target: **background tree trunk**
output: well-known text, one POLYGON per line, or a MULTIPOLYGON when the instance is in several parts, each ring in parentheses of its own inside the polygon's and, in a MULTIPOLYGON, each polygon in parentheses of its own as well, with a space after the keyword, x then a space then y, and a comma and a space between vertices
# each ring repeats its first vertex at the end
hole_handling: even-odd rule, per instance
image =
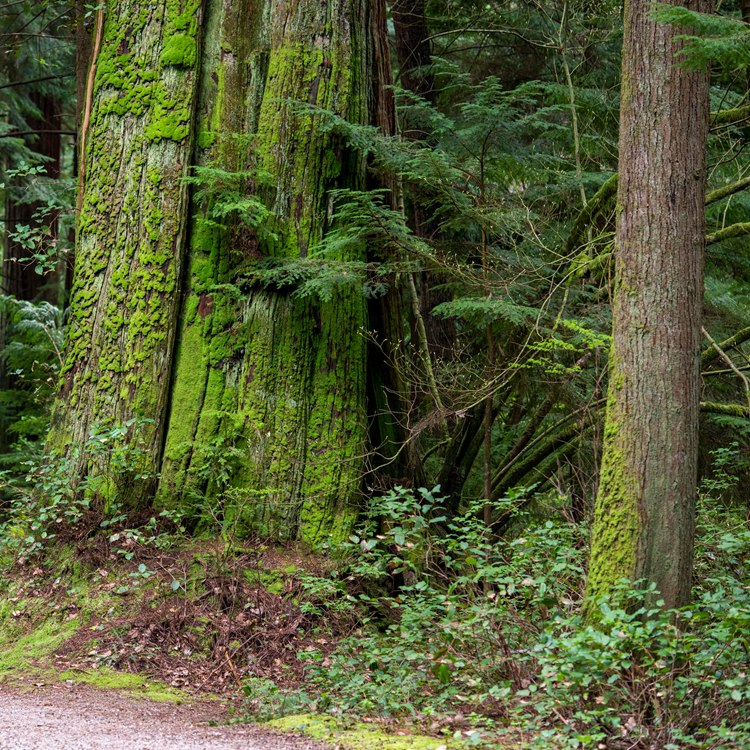
MULTIPOLYGON (((61 287, 58 273, 43 276, 37 273, 31 251, 9 237, 6 233, 4 239, 3 260, 0 278, 0 292, 20 300, 36 302, 46 301, 56 305, 60 305, 61 287)), ((33 218, 40 204, 36 202, 23 202, 25 187, 21 186, 7 191, 4 216, 6 232, 13 232, 19 225, 38 228, 39 224, 33 218)), ((61 108, 59 99, 34 92, 30 98, 39 109, 40 117, 28 117, 27 122, 29 130, 60 131, 61 108)), ((33 150, 45 159, 42 163, 46 170, 46 179, 55 180, 60 177, 61 139, 59 132, 43 132, 34 138, 33 150)), ((17 377, 8 373, 4 359, 0 356, 0 392, 16 386, 17 377)), ((0 453, 5 453, 13 439, 6 426, 14 420, 12 416, 9 420, 0 419, 0 453)), ((0 313, 0 355, 6 343, 7 322, 4 315, 0 313)), ((57 237, 57 218, 50 222, 50 240, 57 237)))
MULTIPOLYGON (((704 210, 708 116, 708 73, 688 73, 676 67, 674 55, 682 45, 674 39, 680 31, 668 25, 655 23, 644 0, 627 0, 625 7, 620 139, 616 285, 613 303, 613 336, 603 461, 594 522, 588 595, 606 595, 622 577, 655 583, 667 607, 683 606, 690 600, 697 470, 700 347, 703 290, 704 210)), ((698 0, 689 7, 706 12, 705 0, 698 0)))
MULTIPOLYGON (((5 242, 4 265, 2 271, 3 293, 15 296, 18 300, 35 301, 47 301, 53 304, 59 304, 59 286, 56 277, 39 275, 35 269, 36 264, 31 258, 32 252, 6 236, 5 242)), ((44 159, 39 163, 47 170, 43 179, 57 180, 60 176, 61 138, 61 108, 59 99, 39 93, 32 93, 29 98, 39 110, 40 117, 27 117, 28 129, 42 131, 39 135, 33 136, 32 150, 44 159)), ((7 194, 5 211, 6 226, 11 231, 15 231, 17 225, 27 225, 35 228, 40 225, 32 218, 41 204, 24 201, 25 186, 20 186, 7 194)), ((50 226, 51 232, 50 238, 55 238, 57 231, 56 218, 50 226)))

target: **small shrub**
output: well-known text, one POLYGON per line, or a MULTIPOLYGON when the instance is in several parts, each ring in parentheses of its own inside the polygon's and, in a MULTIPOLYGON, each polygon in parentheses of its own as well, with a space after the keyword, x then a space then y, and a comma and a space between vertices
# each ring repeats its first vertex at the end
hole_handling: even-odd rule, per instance
POLYGON ((340 709, 388 716, 475 715, 474 724, 484 730, 508 724, 530 730, 536 745, 553 748, 750 748, 750 686, 747 667, 750 655, 750 535, 745 521, 706 497, 701 500, 696 564, 700 574, 693 605, 678 611, 662 611, 657 592, 623 582, 611 597, 596 601, 601 617, 595 628, 582 617, 587 551, 587 529, 558 520, 528 520, 522 537, 494 539, 483 525, 479 506, 448 523, 437 492, 397 489, 377 501, 360 529, 337 550, 347 561, 349 578, 360 590, 355 596, 339 583, 328 587, 328 605, 360 612, 360 631, 342 640, 332 654, 311 650, 298 654, 307 664, 308 679, 340 709))

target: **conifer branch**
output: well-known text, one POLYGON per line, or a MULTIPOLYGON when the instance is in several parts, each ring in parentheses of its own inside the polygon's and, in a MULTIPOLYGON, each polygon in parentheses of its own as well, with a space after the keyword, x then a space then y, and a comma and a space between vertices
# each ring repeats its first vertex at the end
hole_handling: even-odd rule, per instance
POLYGON ((706 246, 718 243, 730 239, 743 236, 750 234, 750 222, 739 223, 733 224, 712 234, 706 236, 706 246))
POLYGON ((64 74, 52 75, 17 81, 0 85, 0 90, 4 89, 46 81, 50 80, 74 77, 75 73, 68 73, 64 74))
POLYGON ((618 175, 616 172, 604 183, 579 214, 572 225, 566 245, 566 253, 573 253, 581 243, 581 239, 592 221, 606 206, 612 197, 616 195, 618 186, 618 175))

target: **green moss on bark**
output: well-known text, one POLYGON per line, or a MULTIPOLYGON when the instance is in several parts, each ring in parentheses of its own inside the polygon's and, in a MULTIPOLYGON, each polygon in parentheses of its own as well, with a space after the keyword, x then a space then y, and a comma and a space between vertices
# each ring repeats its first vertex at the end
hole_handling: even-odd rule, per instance
MULTIPOLYGON (((597 598, 610 595, 617 582, 622 579, 631 580, 635 569, 640 528, 638 507, 639 489, 629 470, 626 453, 629 436, 623 428, 623 421, 618 419, 615 392, 617 387, 613 382, 608 399, 603 455, 592 534, 592 547, 586 593, 588 597, 597 598)), ((611 376, 615 381, 623 376, 614 367, 611 376)), ((597 611, 596 607, 589 607, 589 616, 595 618, 597 611)))
POLYGON ((200 1, 163 0, 147 7, 131 2, 109 3, 98 62, 85 160, 87 165, 82 207, 78 222, 78 238, 66 356, 61 373, 61 392, 55 406, 48 446, 59 446, 64 441, 84 442, 92 423, 123 423, 140 412, 154 420, 143 437, 152 457, 151 472, 158 471, 178 303, 177 287, 182 273, 187 202, 183 179, 190 163, 190 127, 196 100, 196 75, 194 69, 167 67, 160 61, 167 41, 179 30, 197 47, 202 10, 200 1))
POLYGON ((193 37, 182 34, 176 34, 167 40, 160 58, 161 65, 168 65, 192 67, 196 64, 197 48, 196 41, 193 37))
MULTIPOLYGON (((180 357, 175 376, 174 400, 189 392, 188 415, 173 407, 160 490, 166 502, 179 502, 180 497, 224 493, 225 518, 242 510, 242 526, 264 532, 313 540, 343 534, 358 510, 365 437, 365 340, 361 333, 367 322, 365 301, 357 292, 340 292, 329 302, 295 298, 287 289, 251 288, 244 299, 232 298, 216 284, 234 283, 244 266, 231 235, 219 229, 209 229, 193 224, 189 281, 182 317, 182 335, 200 339, 200 356, 180 357), (208 447, 219 445, 243 455, 221 488, 206 480, 208 447), (200 383, 200 396, 191 392, 194 383, 200 383), (178 446, 191 444, 190 455, 178 446)), ((273 177, 264 195, 275 216, 271 229, 279 240, 260 244, 258 254, 302 258, 317 245, 327 228, 328 189, 364 185, 363 161, 347 153, 344 144, 321 127, 321 117, 288 104, 289 100, 315 105, 352 119, 369 118, 369 79, 354 69, 365 61, 358 56, 367 45, 367 5, 357 2, 301 3, 294 7, 267 1, 244 14, 246 26, 231 24, 227 9, 218 0, 209 3, 207 21, 208 56, 204 66, 197 163, 214 163, 230 171, 244 167, 244 157, 230 133, 254 136, 258 166, 273 177)), ((347 259, 364 259, 364 246, 347 259)))

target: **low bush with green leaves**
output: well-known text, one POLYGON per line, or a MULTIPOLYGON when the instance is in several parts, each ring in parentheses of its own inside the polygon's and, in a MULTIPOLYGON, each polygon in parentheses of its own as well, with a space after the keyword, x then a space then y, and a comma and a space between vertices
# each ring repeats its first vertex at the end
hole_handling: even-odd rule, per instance
POLYGON ((87 537, 97 532, 105 534, 113 550, 127 559, 133 559, 135 544, 163 546, 171 542, 162 527, 171 526, 183 532, 181 513, 167 510, 142 521, 136 519, 136 527, 131 528, 131 509, 128 503, 130 491, 134 483, 157 479, 148 469, 148 452, 140 438, 141 431, 153 421, 138 416, 122 425, 106 426, 96 424, 91 427, 88 439, 81 445, 72 446, 63 454, 51 453, 26 461, 28 473, 18 480, 8 472, 0 473, 0 487, 14 498, 0 530, 0 550, 22 560, 38 554, 63 531, 87 537), (83 465, 90 468, 82 473, 83 465))
POLYGON ((610 597, 586 603, 583 595, 588 551, 588 530, 558 517, 526 518, 522 534, 496 539, 482 522, 479 506, 452 520, 447 520, 437 491, 397 489, 375 502, 360 529, 336 550, 346 562, 347 581, 336 581, 316 606, 339 611, 347 607, 359 617, 360 629, 329 654, 311 649, 298 655, 307 663, 308 682, 330 700, 331 710, 419 718, 438 715, 469 716, 478 730, 476 741, 495 742, 503 728, 530 730, 539 747, 698 748, 750 748, 750 584, 750 531, 744 518, 705 496, 700 503, 696 567, 702 573, 692 606, 678 611, 663 611, 656 592, 626 581, 610 597), (595 622, 585 620, 583 603, 600 614, 595 622))

